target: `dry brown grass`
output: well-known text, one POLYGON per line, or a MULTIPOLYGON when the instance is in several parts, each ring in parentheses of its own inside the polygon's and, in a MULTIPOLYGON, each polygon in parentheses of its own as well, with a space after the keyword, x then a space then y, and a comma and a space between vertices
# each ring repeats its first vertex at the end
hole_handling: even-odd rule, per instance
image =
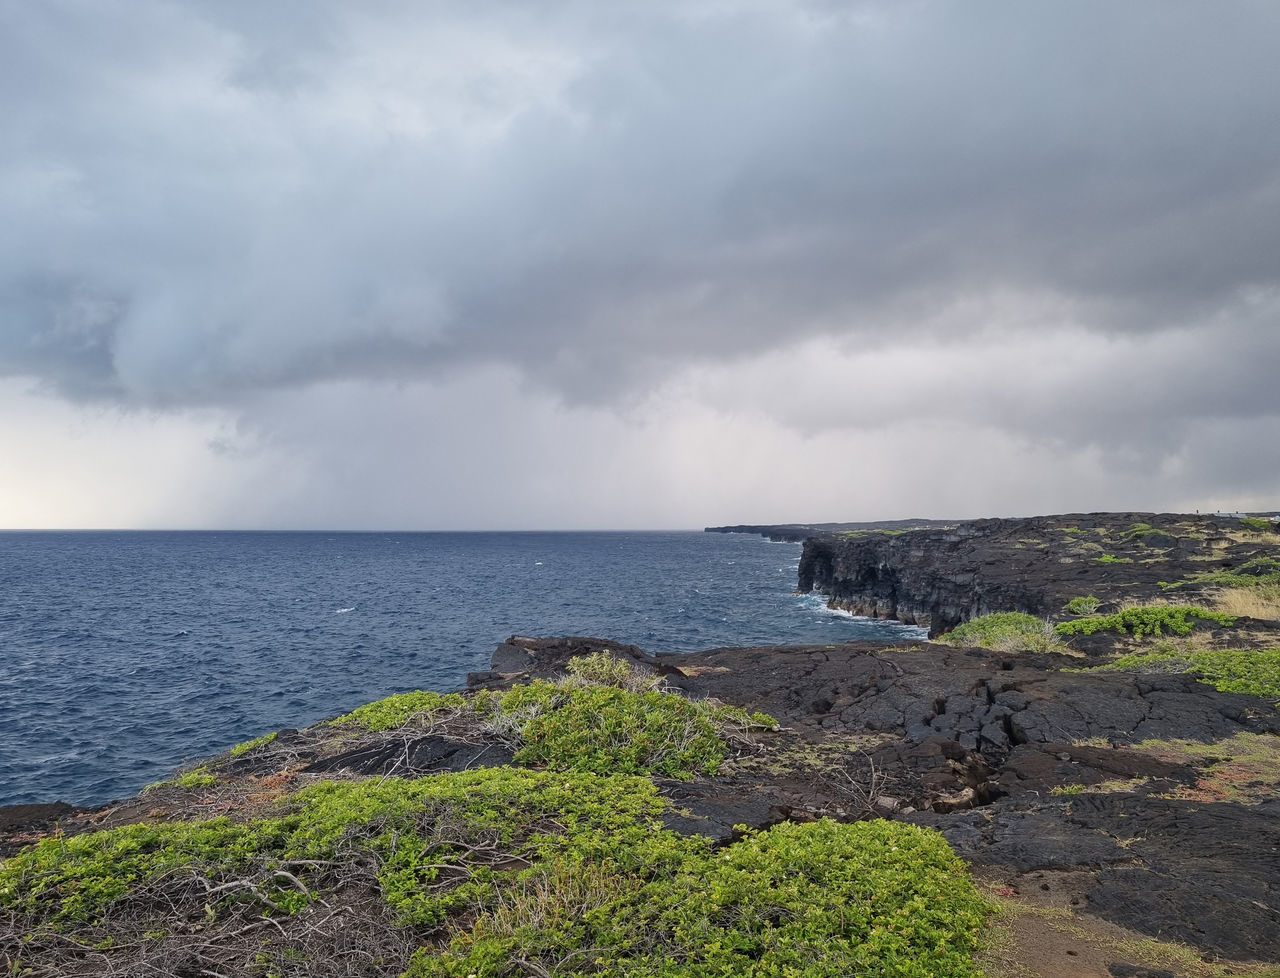
POLYGON ((1189 603, 1184 599, 1170 598, 1162 595, 1157 595, 1146 597, 1126 597, 1119 599, 1116 603, 1116 611, 1123 611, 1140 607, 1176 605, 1189 603))
POLYGON ((1212 593, 1211 598, 1215 609, 1239 617, 1247 617, 1264 620, 1280 620, 1280 585, 1263 585, 1258 587, 1244 588, 1223 588, 1212 593))
POLYGON ((1280 535, 1273 531, 1260 532, 1248 529, 1223 530, 1218 536, 1228 539, 1236 543, 1254 546, 1270 547, 1280 543, 1280 535))
POLYGON ((1154 969, 1170 971, 1186 978, 1224 978, 1235 975, 1250 978, 1280 978, 1280 966, 1265 963, 1216 960, 1189 946, 1144 936, 1066 907, 1034 904, 1031 897, 1015 896, 1010 888, 987 884, 984 894, 998 905, 998 913, 990 924, 979 962, 988 978, 1106 978, 1114 973, 1108 965, 1118 959, 1154 969))

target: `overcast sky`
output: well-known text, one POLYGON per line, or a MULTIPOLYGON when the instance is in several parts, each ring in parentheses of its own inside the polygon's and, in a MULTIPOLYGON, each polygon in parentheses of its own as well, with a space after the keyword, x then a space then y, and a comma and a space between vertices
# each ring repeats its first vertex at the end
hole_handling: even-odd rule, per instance
POLYGON ((1102 509, 1270 509, 1280 506, 1280 5, 1272 0, 1007 2, 624 0, 538 3, 298 0, 0 0, 0 527, 653 528, 729 523, 1029 514, 1102 509))

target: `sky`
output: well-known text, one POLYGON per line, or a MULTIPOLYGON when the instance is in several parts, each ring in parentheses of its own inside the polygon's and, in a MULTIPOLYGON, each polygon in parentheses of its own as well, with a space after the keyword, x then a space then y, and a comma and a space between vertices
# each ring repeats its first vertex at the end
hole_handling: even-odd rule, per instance
POLYGON ((1273 0, 1076 0, 1070 4, 1016 0, 643 0, 451 3, 391 0, 0 0, 0 528, 690 529, 710 524, 972 517, 1108 510, 1272 510, 1280 505, 1280 8, 1273 0))

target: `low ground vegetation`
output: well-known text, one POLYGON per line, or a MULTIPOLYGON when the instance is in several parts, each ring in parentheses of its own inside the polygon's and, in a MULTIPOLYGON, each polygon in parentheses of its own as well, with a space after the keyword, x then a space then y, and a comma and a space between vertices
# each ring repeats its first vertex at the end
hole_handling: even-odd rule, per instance
POLYGON ((407 973, 414 978, 503 975, 511 962, 534 964, 526 973, 567 975, 706 976, 978 976, 972 957, 987 910, 960 863, 936 834, 885 821, 843 824, 824 819, 808 824, 784 823, 716 852, 701 841, 659 833, 635 841, 635 850, 610 871, 591 873, 592 862, 555 855, 527 873, 468 928, 455 931, 446 953, 421 952, 407 973))
POLYGON ((1073 598, 1064 606, 1064 610, 1070 614, 1080 616, 1092 615, 1100 608, 1102 603, 1100 599, 1093 595, 1086 595, 1073 598))
POLYGON ((1091 958, 1095 967, 1106 962, 1132 962, 1134 967, 1152 970, 1132 972, 1139 974, 1174 974, 1186 978, 1280 978, 1280 967, 1266 964, 1218 961, 1187 945, 1144 937, 1104 923, 1097 918, 1077 916, 1065 907, 1035 903, 1003 886, 988 885, 984 891, 997 907, 979 959, 985 978, 1027 978, 1028 972, 1027 961, 1053 966, 1065 947, 1082 972, 1091 958))
POLYGON ((1238 566, 1190 576, 1178 581, 1161 581, 1160 586, 1167 590, 1191 585, 1212 586, 1225 589, 1236 588, 1259 588, 1280 586, 1280 559, 1267 556, 1259 556, 1246 561, 1238 566))
POLYGON ((1161 794, 1166 797, 1202 802, 1232 802, 1249 804, 1272 800, 1280 787, 1280 737, 1270 734, 1240 732, 1229 738, 1211 743, 1180 739, 1166 740, 1148 740, 1137 743, 1133 747, 1163 759, 1192 766, 1198 770, 1194 784, 1176 786, 1161 794))
MULTIPOLYGON (((334 734, 411 727, 449 731, 482 723, 520 738, 519 767, 500 767, 415 778, 325 779, 222 817, 138 823, 74 836, 54 835, 0 863, 0 958, 11 975, 351 975, 500 978, 514 975, 757 976, 828 978, 850 974, 904 978, 979 978, 973 958, 989 907, 944 839, 932 830, 887 821, 784 823, 717 848, 706 838, 679 835, 663 827, 664 802, 650 776, 713 769, 727 747, 725 731, 773 722, 771 718, 684 700, 603 661, 578 663, 564 682, 538 682, 472 697, 422 693, 398 694, 333 721, 334 734)), ((266 748, 261 738, 235 755, 266 748)))
POLYGON ((1050 793, 1055 796, 1104 793, 1142 793, 1161 798, 1194 802, 1256 804, 1271 800, 1280 790, 1280 735, 1242 731, 1229 737, 1211 742, 1183 739, 1148 739, 1127 745, 1127 749, 1141 752, 1162 760, 1185 766, 1195 773, 1191 779, 1144 776, 1112 779, 1090 784, 1076 783, 1054 787, 1050 793))
POLYGON ((1018 612, 998 612, 975 618, 958 626, 938 640, 948 644, 977 647, 999 651, 1055 651, 1061 649, 1061 641, 1050 622, 1031 615, 1018 612))
POLYGON ((1216 609, 1231 615, 1270 621, 1280 620, 1280 584, 1272 583, 1263 583, 1250 587, 1233 587, 1223 588, 1212 593, 1211 598, 1216 609))
POLYGON ((238 757, 248 753, 275 740, 277 736, 277 732, 272 732, 244 742, 243 742, 232 747, 229 752, 230 756, 234 757, 238 757))
POLYGON ((1142 674, 1163 674, 1188 673, 1222 691, 1261 696, 1280 702, 1280 648, 1266 649, 1191 649, 1170 644, 1161 644, 1152 649, 1122 656, 1111 662, 1092 669, 1130 672, 1142 674))
POLYGON ((184 789, 192 789, 208 787, 217 784, 217 776, 210 771, 203 765, 198 765, 189 769, 180 771, 168 780, 147 785, 143 790, 147 792, 170 787, 184 789))
POLYGON ((1117 632, 1139 638, 1150 636, 1158 637, 1165 634, 1189 635, 1198 622, 1210 622, 1225 626, 1235 625, 1235 619, 1230 615, 1191 605, 1141 605, 1124 609, 1111 615, 1086 617, 1059 623, 1056 627, 1057 634, 1065 636, 1078 634, 1089 635, 1099 632, 1117 632))
POLYGON ((1242 517, 1240 520, 1241 526, 1247 531, 1260 534, 1275 534, 1280 533, 1280 523, 1274 520, 1254 517, 1242 517))
POLYGON ((411 726, 459 739, 503 742, 515 750, 516 763, 559 770, 660 775, 684 780, 697 774, 714 775, 735 747, 749 745, 752 731, 776 726, 774 718, 643 686, 650 683, 597 661, 570 666, 569 678, 558 682, 539 680, 503 691, 485 691, 469 696, 418 691, 389 696, 330 721, 332 725, 378 732, 411 726))

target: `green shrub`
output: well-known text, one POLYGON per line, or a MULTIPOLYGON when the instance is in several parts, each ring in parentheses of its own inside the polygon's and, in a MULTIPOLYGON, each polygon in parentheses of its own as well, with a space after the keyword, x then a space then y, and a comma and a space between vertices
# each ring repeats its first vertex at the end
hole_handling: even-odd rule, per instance
POLYGON ((1089 595, 1085 596, 1078 596, 1072 599, 1065 605, 1064 610, 1070 614, 1083 616, 1095 614, 1102 602, 1096 596, 1089 595))
POLYGON ((718 850, 703 837, 685 837, 660 827, 664 803, 648 778, 498 768, 421 778, 321 782, 294 795, 277 814, 238 824, 226 819, 136 825, 78 836, 49 838, 0 864, 0 905, 33 938, 23 964, 42 965, 34 956, 91 941, 106 955, 167 933, 196 933, 212 947, 268 915, 287 943, 271 944, 264 929, 262 960, 287 952, 297 928, 288 919, 317 900, 351 909, 355 895, 372 889, 395 914, 395 926, 436 941, 415 954, 407 974, 416 977, 531 974, 833 978, 844 975, 978 978, 971 958, 988 908, 944 839, 933 830, 891 822, 781 824, 718 850), (53 930, 73 936, 42 939, 53 930))
POLYGON ((1190 659, 1182 652, 1169 647, 1161 648, 1123 655, 1105 665, 1081 668, 1073 671, 1083 672, 1098 671, 1118 671, 1146 675, 1157 675, 1178 674, 1188 672, 1192 666, 1190 659))
POLYGON ((1126 633, 1138 638, 1165 634, 1188 635, 1193 629, 1197 620, 1214 622, 1226 626, 1234 625, 1235 620, 1232 616, 1189 605, 1153 605, 1130 608, 1111 615, 1090 617, 1059 623, 1055 628, 1059 635, 1090 634, 1105 631, 1126 633))
POLYGON ((685 779, 697 773, 715 774, 727 754, 726 739, 756 726, 772 727, 776 722, 765 714, 749 715, 743 711, 691 700, 676 694, 652 690, 637 693, 611 686, 579 686, 541 681, 514 687, 500 697, 499 712, 519 719, 520 746, 514 758, 520 763, 565 770, 656 774, 685 779))
POLYGON ((936 832, 885 820, 842 825, 825 819, 807 824, 783 823, 719 851, 659 832, 642 847, 657 858, 657 869, 613 870, 611 863, 579 859, 571 843, 558 860, 549 860, 522 874, 519 886, 483 914, 442 953, 424 948, 415 958, 407 978, 493 978, 518 972, 572 976, 611 975, 693 978, 717 976, 823 978, 851 975, 908 978, 977 978, 972 958, 978 933, 990 909, 972 887, 963 866, 936 832))
POLYGON ((1243 693, 1280 700, 1280 647, 1266 650, 1241 649, 1195 651, 1189 655, 1198 677, 1223 691, 1243 693))
POLYGON ((1049 623, 1032 615, 1018 612, 998 612, 975 618, 958 626, 938 640, 951 644, 963 646, 972 646, 1001 651, 1031 650, 1036 651, 1053 651, 1060 643, 1049 623))
MULTIPOLYGON (((482 896, 494 875, 483 866, 465 867, 468 855, 481 845, 521 848, 554 817, 561 825, 613 835, 625 843, 654 830, 663 805, 649 779, 496 768, 409 780, 325 781, 296 793, 284 814, 237 823, 221 818, 200 821, 139 824, 71 837, 51 836, 0 864, 0 908, 27 915, 34 926, 100 923, 117 912, 129 917, 129 908, 118 906, 132 890, 150 889, 166 882, 179 894, 189 891, 192 878, 203 878, 215 886, 238 878, 253 883, 268 913, 291 913, 310 903, 316 882, 304 890, 276 872, 286 865, 306 879, 333 861, 375 865, 383 896, 404 923, 437 923, 467 899, 482 896), (456 887, 430 886, 448 875, 444 868, 455 864, 465 868, 456 887)), ((235 887, 209 904, 213 916, 234 910, 252 890, 235 887)), ((202 888, 197 914, 206 914, 202 888)))
POLYGON ((200 788, 214 786, 218 780, 215 775, 202 767, 181 773, 174 777, 170 783, 183 788, 200 788))
POLYGON ((598 684, 602 676, 635 686, 649 681, 613 666, 621 660, 606 656, 570 659, 570 678, 560 682, 537 680, 500 693, 487 691, 470 696, 419 691, 392 695, 329 722, 380 731, 412 724, 434 728, 439 725, 462 736, 504 741, 514 748, 517 763, 566 770, 638 774, 650 773, 682 779, 717 772, 733 744, 746 742, 749 731, 777 726, 769 715, 691 700, 679 694, 652 689, 635 690, 598 684))
POLYGON ((600 650, 587 655, 570 658, 566 668, 569 679, 580 684, 614 686, 635 692, 657 689, 663 685, 663 681, 657 673, 647 669, 642 670, 630 661, 615 656, 608 650, 600 650))
POLYGON ((333 725, 353 725, 374 732, 397 728, 413 722, 429 726, 448 715, 475 709, 476 698, 469 698, 459 693, 444 694, 428 691, 417 690, 393 695, 361 706, 351 712, 327 721, 333 725))
POLYGON ((1078 784, 1061 785, 1055 786, 1050 789, 1050 794, 1055 796, 1066 795, 1073 795, 1085 793, 1087 789, 1084 784, 1078 784))
POLYGON ((1168 645, 1150 651, 1122 656, 1110 663, 1084 671, 1104 670, 1130 672, 1142 674, 1192 672, 1200 680, 1222 691, 1243 693, 1280 700, 1280 648, 1263 650, 1239 649, 1179 650, 1168 645))
POLYGON ((1121 557, 1108 553, 1104 553, 1099 556, 1092 558, 1095 562, 1108 564, 1119 563, 1129 563, 1133 560, 1128 557, 1121 557))

